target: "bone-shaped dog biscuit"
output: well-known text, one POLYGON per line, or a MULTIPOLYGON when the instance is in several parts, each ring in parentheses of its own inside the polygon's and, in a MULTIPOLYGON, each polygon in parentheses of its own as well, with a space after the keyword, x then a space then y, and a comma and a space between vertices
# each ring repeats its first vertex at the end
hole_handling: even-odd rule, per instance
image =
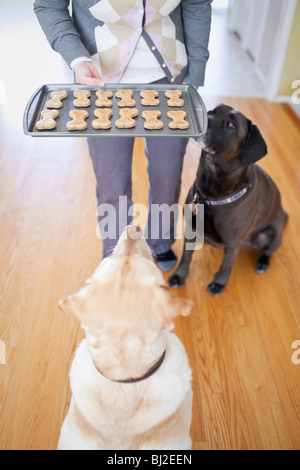
POLYGON ((86 121, 85 120, 89 117, 89 113, 87 111, 83 110, 71 110, 69 113, 70 118, 71 116, 72 121, 67 122, 67 129, 70 131, 77 131, 75 130, 81 131, 87 129, 88 125, 86 121))
POLYGON ((184 104, 184 100, 179 97, 183 94, 182 93, 180 90, 168 90, 165 92, 165 96, 170 99, 168 101, 168 106, 173 107, 182 107, 184 104))
POLYGON ((89 107, 90 105, 90 99, 91 94, 89 90, 75 90, 73 94, 76 99, 73 102, 74 106, 77 107, 89 107))
POLYGON ((157 91, 153 90, 142 90, 140 94, 141 98, 142 96, 141 103, 142 105, 147 106, 157 106, 160 104, 160 100, 156 98, 160 95, 159 94, 157 91))
POLYGON ((97 130, 100 129, 107 129, 111 128, 111 122, 109 118, 113 115, 111 114, 113 114, 111 109, 95 109, 94 114, 97 119, 93 120, 92 125, 93 128, 97 130))
POLYGON ((155 130, 162 129, 164 126, 163 122, 157 119, 161 116, 161 112, 158 110, 154 110, 152 111, 145 111, 142 113, 142 117, 147 121, 144 124, 144 128, 150 130, 155 130))
POLYGON ((122 99, 118 102, 118 106, 121 107, 134 107, 136 104, 136 102, 133 98, 132 100, 133 92, 132 90, 120 90, 116 92, 116 97, 122 99))
POLYGON ((185 119, 187 115, 185 111, 170 111, 166 114, 169 118, 173 119, 173 121, 169 123, 169 128, 174 129, 188 129, 189 127, 189 123, 185 119))
POLYGON ((136 108, 132 109, 128 108, 124 108, 119 111, 120 116, 120 120, 119 118, 115 123, 116 127, 121 128, 130 128, 135 127, 136 123, 136 122, 133 118, 138 116, 138 111, 136 108))
POLYGON ((113 104, 111 100, 108 98, 111 98, 113 95, 112 91, 106 90, 98 90, 100 91, 96 91, 96 95, 98 98, 95 103, 97 107, 111 107, 113 104))
POLYGON ((56 123, 55 119, 59 116, 59 111, 54 109, 52 110, 45 110, 41 111, 41 115, 42 119, 38 121, 37 120, 36 127, 38 130, 51 130, 55 128, 56 128, 56 123))
POLYGON ((63 107, 63 105, 62 100, 68 97, 68 93, 66 91, 62 90, 63 91, 54 91, 50 93, 50 95, 51 99, 46 102, 47 109, 48 108, 55 109, 59 109, 63 107))

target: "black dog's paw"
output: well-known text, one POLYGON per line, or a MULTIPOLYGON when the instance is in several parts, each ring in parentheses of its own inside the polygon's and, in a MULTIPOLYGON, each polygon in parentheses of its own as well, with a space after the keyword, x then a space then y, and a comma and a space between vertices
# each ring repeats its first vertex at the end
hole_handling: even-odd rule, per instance
POLYGON ((268 256, 264 255, 263 255, 257 260, 256 265, 256 273, 258 274, 262 274, 266 272, 270 265, 270 259, 268 256))
POLYGON ((207 287, 207 289, 211 296, 215 296, 220 294, 225 291, 226 285, 224 285, 214 281, 212 281, 207 287))
POLYGON ((173 275, 172 274, 168 280, 168 284, 171 288, 172 287, 178 288, 183 286, 184 284, 185 279, 181 278, 179 274, 175 273, 173 275))

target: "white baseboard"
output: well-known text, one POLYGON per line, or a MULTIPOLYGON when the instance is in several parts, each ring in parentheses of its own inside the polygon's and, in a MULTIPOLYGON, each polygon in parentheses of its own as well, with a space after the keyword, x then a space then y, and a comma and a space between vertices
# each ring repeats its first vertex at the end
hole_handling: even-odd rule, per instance
POLYGON ((292 105, 291 95, 279 95, 281 96, 276 96, 274 100, 274 102, 281 103, 286 103, 292 105))

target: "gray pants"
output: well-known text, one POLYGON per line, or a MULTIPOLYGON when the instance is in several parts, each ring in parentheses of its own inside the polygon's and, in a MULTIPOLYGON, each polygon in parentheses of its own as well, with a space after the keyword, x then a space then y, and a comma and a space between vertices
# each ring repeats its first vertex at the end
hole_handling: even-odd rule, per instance
MULTIPOLYGON (((132 218, 128 216, 128 209, 132 204, 132 182, 131 175, 134 138, 114 137, 116 138, 92 137, 87 140, 96 178, 98 206, 105 204, 111 204, 117 213, 116 224, 116 237, 103 238, 103 257, 110 254, 118 239, 125 225, 130 224, 132 218), (120 227, 119 220, 119 210, 124 210, 123 206, 119 209, 119 196, 127 196, 127 216, 122 217, 124 224, 120 227)), ((174 221, 171 220, 170 235, 169 239, 163 239, 161 235, 158 239, 151 239, 151 207, 154 203, 158 205, 165 204, 171 206, 178 202, 180 190, 182 165, 188 139, 184 138, 162 138, 148 137, 146 141, 146 155, 148 160, 149 190, 148 243, 157 255, 169 250, 174 240, 174 221)), ((104 215, 98 218, 100 222, 104 215)))
MULTIPOLYGON (((98 207, 108 203, 113 206, 117 216, 114 220, 116 227, 116 236, 111 236, 107 238, 103 232, 101 221, 105 216, 105 221, 110 218, 106 215, 98 217, 100 231, 103 241, 103 257, 108 256, 116 244, 125 226, 131 223, 132 217, 128 216, 128 210, 132 204, 132 182, 131 175, 134 138, 115 137, 115 138, 93 137, 87 139, 96 178, 98 207), (127 196, 127 207, 119 207, 119 196, 127 196), (118 217, 121 211, 121 218, 118 217)), ((149 190, 148 198, 149 208, 147 230, 147 240, 149 245, 156 254, 160 254, 169 250, 174 241, 175 234, 174 219, 170 219, 170 225, 167 238, 163 232, 162 220, 156 221, 159 226, 152 231, 151 223, 152 219, 152 205, 159 205, 166 204, 170 207, 178 202, 180 191, 183 160, 188 140, 184 138, 164 138, 148 137, 146 141, 145 152, 148 160, 149 190), (159 234, 155 238, 151 238, 152 233, 159 234)), ((154 83, 169 83, 167 79, 163 78, 154 83)))

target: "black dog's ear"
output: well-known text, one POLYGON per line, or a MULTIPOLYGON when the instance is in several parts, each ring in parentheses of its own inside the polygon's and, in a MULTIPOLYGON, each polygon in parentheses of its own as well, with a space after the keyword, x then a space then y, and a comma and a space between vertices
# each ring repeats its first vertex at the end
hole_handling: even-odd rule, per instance
POLYGON ((239 156, 239 160, 240 164, 244 167, 249 166, 253 164, 262 158, 267 154, 267 145, 260 132, 256 125, 253 125, 251 121, 249 121, 249 132, 241 152, 239 156))

